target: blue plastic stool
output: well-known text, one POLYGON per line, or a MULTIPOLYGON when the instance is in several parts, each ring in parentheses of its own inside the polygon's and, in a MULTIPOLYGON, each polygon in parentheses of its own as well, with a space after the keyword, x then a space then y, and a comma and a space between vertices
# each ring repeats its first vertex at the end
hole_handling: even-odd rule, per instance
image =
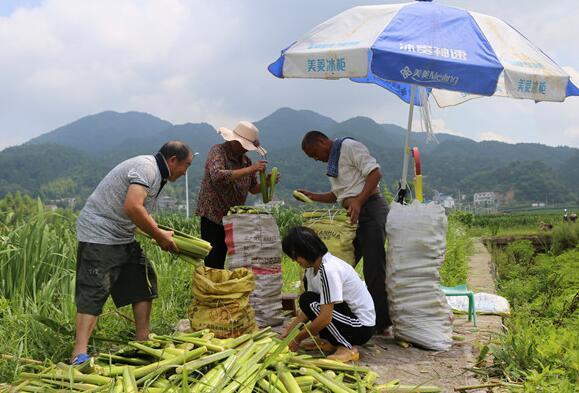
POLYGON ((447 287, 440 285, 440 287, 446 296, 465 296, 469 299, 468 314, 468 321, 472 320, 475 327, 477 327, 476 318, 475 301, 473 292, 469 290, 465 284, 464 284, 453 287, 447 287))

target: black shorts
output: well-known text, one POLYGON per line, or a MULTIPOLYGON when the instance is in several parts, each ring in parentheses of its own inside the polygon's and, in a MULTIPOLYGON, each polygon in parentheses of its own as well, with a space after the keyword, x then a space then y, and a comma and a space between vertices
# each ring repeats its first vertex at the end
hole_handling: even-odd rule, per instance
POLYGON ((137 241, 128 244, 116 245, 108 245, 82 242, 78 243, 76 276, 75 299, 78 313, 87 314, 97 316, 102 313, 102 309, 109 295, 111 295, 117 308, 142 301, 153 299, 157 297, 157 280, 155 272, 151 264, 145 256, 137 241))

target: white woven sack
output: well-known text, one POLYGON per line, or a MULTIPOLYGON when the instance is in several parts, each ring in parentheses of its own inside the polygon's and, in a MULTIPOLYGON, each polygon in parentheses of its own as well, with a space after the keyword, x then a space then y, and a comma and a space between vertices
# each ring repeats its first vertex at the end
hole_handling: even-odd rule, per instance
POLYGON ((259 327, 280 325, 283 321, 283 314, 281 297, 282 285, 282 276, 281 269, 253 268, 256 287, 250 296, 250 303, 256 312, 256 321, 259 327))
MULTIPOLYGON (((510 306, 508 300, 498 295, 481 292, 474 294, 475 306, 476 313, 483 314, 488 314, 504 316, 510 316, 510 306)), ((469 301, 467 297, 459 296, 447 296, 447 300, 451 308, 455 311, 467 313, 468 311, 468 303, 469 301)))
POLYGON ((269 214, 234 214, 223 217, 223 221, 226 237, 226 243, 228 248, 227 263, 228 270, 240 267, 255 266, 271 267, 272 266, 281 266, 281 262, 282 254, 280 233, 274 217, 269 214))
POLYGON ((283 314, 281 297, 282 283, 281 262, 282 258, 281 239, 277 224, 273 216, 269 214, 235 214, 224 217, 223 221, 226 234, 226 243, 228 247, 227 268, 232 269, 240 267, 246 267, 253 270, 256 286, 250 297, 249 301, 255 311, 256 322, 259 327, 274 326, 283 323, 283 314))
POLYGON ((388 249, 386 286, 388 295, 390 312, 396 337, 428 349, 439 350, 449 350, 452 344, 452 326, 449 316, 451 311, 439 286, 440 278, 438 271, 444 260, 447 220, 443 208, 435 204, 423 204, 416 202, 409 205, 391 204, 386 227, 388 238, 388 249))

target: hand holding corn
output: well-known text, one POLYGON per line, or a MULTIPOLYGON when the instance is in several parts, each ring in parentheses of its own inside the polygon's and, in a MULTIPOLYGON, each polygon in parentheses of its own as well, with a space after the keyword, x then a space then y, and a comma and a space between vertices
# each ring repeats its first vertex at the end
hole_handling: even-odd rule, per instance
POLYGON ((266 174, 265 170, 260 173, 260 186, 262 197, 263 204, 272 201, 274 194, 275 186, 279 180, 280 176, 279 172, 277 167, 273 167, 270 174, 266 174))
POLYGON ((253 173, 258 172, 264 173, 266 169, 267 163, 267 161, 265 160, 259 160, 252 164, 251 169, 252 167, 253 173))
POLYGON ((160 248, 165 251, 174 252, 174 253, 179 251, 173 239, 174 232, 166 230, 159 229, 159 234, 154 239, 160 248))
POLYGON ((298 200, 299 201, 306 203, 313 203, 313 200, 309 197, 313 194, 312 193, 306 190, 300 189, 298 190, 294 190, 292 194, 294 198, 298 200))
MULTIPOLYGON (((158 227, 164 234, 169 236, 168 238, 175 248, 172 251, 176 253, 183 259, 190 262, 195 263, 201 262, 205 256, 207 256, 211 250, 212 246, 209 242, 186 233, 184 233, 166 226, 159 224, 158 227)), ((147 237, 151 238, 149 235, 137 229, 137 232, 147 237)), ((158 240, 155 239, 156 243, 165 250, 161 245, 158 240)))

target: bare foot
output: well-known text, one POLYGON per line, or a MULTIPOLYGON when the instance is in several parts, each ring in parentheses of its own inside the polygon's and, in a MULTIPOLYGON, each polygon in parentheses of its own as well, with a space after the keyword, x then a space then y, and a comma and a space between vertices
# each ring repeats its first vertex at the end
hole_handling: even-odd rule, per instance
POLYGON ((328 359, 346 363, 346 362, 355 361, 359 360, 360 356, 357 348, 353 347, 350 349, 342 346, 338 346, 335 352, 331 355, 327 357, 328 359))

